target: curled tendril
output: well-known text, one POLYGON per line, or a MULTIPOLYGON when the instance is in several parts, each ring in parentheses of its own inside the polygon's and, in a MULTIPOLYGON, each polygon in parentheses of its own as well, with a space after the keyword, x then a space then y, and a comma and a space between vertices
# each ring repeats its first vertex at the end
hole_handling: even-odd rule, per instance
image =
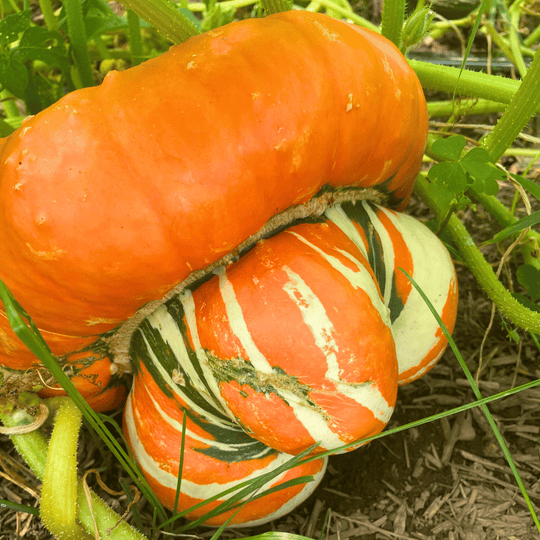
POLYGON ((36 430, 40 428, 44 423, 47 419, 49 415, 49 409, 45 404, 41 403, 39 406, 39 413, 35 419, 32 423, 26 425, 9 427, 0 426, 0 434, 9 435, 18 435, 28 433, 36 430))

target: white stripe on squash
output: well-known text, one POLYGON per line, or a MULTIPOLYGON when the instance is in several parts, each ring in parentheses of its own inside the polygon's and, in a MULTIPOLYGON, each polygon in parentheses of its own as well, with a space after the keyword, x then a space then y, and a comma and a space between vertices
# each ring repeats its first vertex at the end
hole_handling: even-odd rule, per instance
POLYGON ((382 300, 377 287, 369 271, 355 258, 348 252, 341 250, 337 250, 343 255, 356 265, 359 271, 355 271, 344 265, 340 260, 324 251, 294 231, 288 230, 286 232, 295 236, 324 258, 336 270, 347 279, 353 288, 362 290, 367 294, 370 299, 373 306, 378 312, 382 320, 386 326, 390 327, 391 323, 389 311, 382 300))
MULTIPOLYGON (((233 446, 226 443, 222 443, 213 438, 209 438, 199 435, 186 427, 186 437, 212 447, 227 451, 233 448, 241 451, 243 447, 249 447, 255 444, 259 445, 262 444, 254 439, 244 443, 235 443, 233 446)), ((149 392, 148 394, 163 421, 180 434, 182 431, 182 423, 171 417, 161 408, 159 404, 149 392)), ((268 450, 265 446, 259 455, 253 455, 250 459, 256 459, 268 455, 268 450)), ((235 431, 240 429, 238 426, 235 431)))
POLYGON ((183 308, 187 327, 189 328, 194 349, 200 367, 211 391, 221 406, 222 410, 227 414, 236 425, 237 422, 235 416, 230 410, 227 403, 223 398, 221 394, 219 385, 214 376, 212 369, 210 368, 208 358, 206 352, 201 345, 198 330, 195 304, 192 293, 188 288, 181 293, 179 299, 183 308))
MULTIPOLYGON (((159 463, 154 460, 146 451, 137 434, 133 417, 131 392, 127 399, 125 413, 129 440, 140 467, 160 484, 165 487, 176 490, 177 484, 177 477, 161 468, 159 463)), ((224 491, 240 483, 255 479, 264 474, 276 469, 294 457, 280 451, 276 458, 269 465, 250 474, 239 480, 221 484, 217 483, 197 484, 183 477, 181 487, 182 493, 194 499, 205 500, 220 494, 224 491)), ((287 513, 309 496, 318 484, 324 473, 326 466, 327 458, 323 458, 325 462, 321 471, 314 476, 314 481, 306 484, 300 493, 290 500, 274 515, 274 519, 287 513)), ((261 487, 259 493, 273 485, 279 484, 287 473, 285 471, 261 487)), ((231 495, 222 498, 224 500, 231 495)))
MULTIPOLYGON (((441 314, 446 303, 451 282, 455 279, 454 269, 448 252, 438 237, 423 224, 410 216, 403 214, 398 215, 382 209, 402 234, 412 256, 414 272, 413 278, 426 295, 438 313, 441 314)), ((403 309, 398 318, 394 321, 393 330, 400 374, 412 368, 420 363, 439 340, 436 334, 439 329, 438 323, 417 290, 413 287, 403 309)))
MULTIPOLYGON (((241 307, 237 299, 232 285, 227 278, 226 270, 221 267, 216 270, 220 280, 220 289, 226 308, 229 324, 234 334, 240 341, 251 363, 257 371, 267 374, 273 374, 274 370, 266 358, 257 348, 247 327, 241 307)), ((291 408, 294 415, 304 427, 315 442, 320 443, 321 447, 327 449, 335 448, 345 444, 329 427, 326 420, 322 415, 322 411, 318 411, 304 401, 305 399, 286 389, 276 388, 276 392, 291 408)), ((254 432, 252 436, 256 437, 258 433, 254 432)), ((245 421, 240 418, 241 423, 245 421)))
POLYGON ((393 243, 386 229, 370 206, 364 201, 361 202, 375 230, 378 234, 381 243, 382 253, 380 257, 384 264, 385 268, 384 302, 386 306, 390 305, 392 293, 392 287, 394 274, 395 258, 393 243))
MULTIPOLYGON (((335 328, 329 318, 323 305, 320 300, 299 275, 286 266, 283 268, 290 280, 282 287, 290 298, 297 306, 301 313, 303 321, 310 330, 315 340, 316 344, 326 357, 328 367, 325 377, 335 383, 339 392, 370 410, 376 418, 387 424, 393 412, 393 407, 389 405, 376 384, 372 382, 353 384, 341 381, 339 365, 336 354, 340 351, 334 338, 335 328)), ((324 444, 323 447, 330 448, 324 444)))
MULTIPOLYGON (((164 341, 170 346, 172 351, 180 365, 184 368, 190 365, 189 357, 180 331, 174 319, 167 310, 165 306, 161 306, 148 317, 149 324, 160 333, 164 341)), ((164 380, 181 401, 185 401, 188 406, 198 414, 213 423, 227 429, 231 429, 230 425, 217 416, 212 414, 195 403, 189 397, 183 390, 172 378, 159 360, 143 332, 141 332, 143 336, 146 348, 151 361, 156 369, 164 380)))
POLYGON ((356 246, 367 260, 368 254, 367 247, 361 235, 353 223, 339 204, 337 204, 327 209, 324 215, 338 227, 356 246))
POLYGON ((246 324, 242 309, 238 301, 233 287, 228 279, 225 267, 219 267, 213 272, 219 276, 219 287, 222 298, 225 304, 226 312, 230 327, 233 333, 239 340, 247 355, 252 366, 259 372, 266 374, 271 374, 275 372, 267 359, 260 351, 255 344, 246 324))

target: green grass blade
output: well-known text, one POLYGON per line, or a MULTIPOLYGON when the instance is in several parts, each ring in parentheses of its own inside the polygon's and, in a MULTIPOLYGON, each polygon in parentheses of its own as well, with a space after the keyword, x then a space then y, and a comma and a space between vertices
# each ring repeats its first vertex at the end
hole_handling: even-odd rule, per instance
MULTIPOLYGON (((540 533, 540 521, 535 511, 534 507, 512 457, 508 447, 493 417, 486 404, 481 404, 480 407, 484 413, 493 432, 501 448, 508 463, 536 526, 540 533)), ((425 294, 408 273, 404 269, 400 269, 419 293, 434 316, 447 339, 478 401, 482 399, 482 395, 467 365, 453 340, 451 335, 437 312, 425 294)))
POLYGON ((37 508, 21 504, 6 500, 0 499, 0 509, 7 509, 16 512, 21 512, 34 515, 35 516, 39 516, 39 509, 37 508))
POLYGON ((15 333, 31 351, 51 373, 81 411, 90 426, 95 430, 137 485, 146 498, 158 508, 162 519, 166 518, 165 510, 148 485, 138 467, 114 438, 99 416, 90 407, 64 372, 30 317, 13 296, 4 283, 0 279, 0 298, 4 304, 8 320, 15 333))
POLYGON ((235 486, 217 494, 214 496, 183 511, 179 512, 160 525, 161 528, 186 515, 210 503, 228 496, 234 493, 230 498, 219 505, 204 516, 194 521, 187 524, 181 528, 180 532, 193 528, 201 524, 205 521, 230 509, 234 506, 242 499, 247 497, 259 489, 265 484, 278 476, 282 473, 296 466, 318 446, 314 445, 292 458, 272 471, 259 476, 253 479, 242 482, 235 486))
POLYGON ((179 463, 179 472, 177 482, 173 512, 173 516, 177 511, 178 503, 181 490, 182 475, 183 469, 185 449, 185 441, 187 425, 187 416, 184 409, 183 413, 182 426, 181 443, 179 463))
POLYGON ((540 209, 508 226, 498 233, 490 240, 484 242, 480 245, 483 246, 499 242, 509 237, 517 235, 522 231, 527 228, 532 227, 540 223, 540 209))
POLYGON ((538 200, 540 200, 540 185, 528 179, 518 175, 510 173, 510 176, 530 193, 538 200))
POLYGON ((270 531, 258 535, 247 537, 245 537, 241 540, 313 540, 309 538, 301 535, 286 532, 276 531, 270 531))

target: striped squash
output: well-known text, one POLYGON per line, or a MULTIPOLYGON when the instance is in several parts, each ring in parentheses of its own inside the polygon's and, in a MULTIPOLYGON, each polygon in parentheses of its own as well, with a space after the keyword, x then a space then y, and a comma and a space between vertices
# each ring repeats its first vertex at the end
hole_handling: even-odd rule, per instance
MULTIPOLYGON (((364 202, 332 206, 321 219, 301 222, 257 244, 232 265, 217 268, 212 276, 179 293, 145 319, 132 336, 130 354, 136 376, 125 413, 125 434, 150 483, 167 506, 173 506, 182 416, 187 415, 185 466, 179 509, 184 509, 214 494, 218 486, 227 487, 265 469, 263 462, 297 454, 318 443, 318 450, 346 451, 357 447, 361 439, 380 432, 390 419, 396 400, 398 383, 407 383, 425 373, 443 353, 447 343, 433 315, 399 268, 406 270, 427 294, 449 329, 453 329, 457 305, 457 287, 452 261, 440 240, 416 219, 364 202)), ((249 503, 248 522, 275 518, 273 507, 263 499, 249 503)), ((310 491, 302 491, 292 504, 300 502, 310 491)))
MULTIPOLYGON (((219 262, 275 219, 296 211, 324 205, 334 197, 376 197, 402 209, 408 203, 421 162, 427 134, 427 109, 420 82, 398 49, 381 35, 319 13, 295 10, 266 17, 235 22, 192 38, 163 54, 123 72, 109 72, 101 85, 71 92, 52 106, 30 118, 14 133, 0 141, 0 278, 29 313, 55 355, 61 357, 90 348, 165 295, 194 273, 219 262)), ((25 374, 43 368, 14 333, 0 308, 0 366, 25 374)), ((129 370, 127 339, 112 352, 117 371, 129 370)))
MULTIPOLYGON (((293 456, 272 449, 249 436, 210 402, 206 402, 190 382, 190 378, 199 378, 195 371, 184 379, 173 369, 169 375, 161 365, 157 370, 138 365, 136 378, 124 410, 124 433, 152 489, 165 506, 172 509, 175 501, 179 470, 180 454, 184 447, 181 487, 177 508, 181 511, 189 510, 184 517, 194 520, 216 508, 231 496, 222 493, 266 473, 272 477, 260 487, 259 492, 307 476, 305 480, 265 496, 262 500, 256 500, 243 505, 241 509, 234 508, 207 521, 206 525, 220 525, 232 516, 231 526, 255 526, 285 515, 309 496, 323 477, 328 458, 319 458, 291 469, 285 465, 293 456), (186 432, 182 448, 182 425, 184 413, 186 414, 186 432), (198 508, 191 508, 201 503, 207 503, 198 508)), ((140 333, 138 339, 144 339, 140 333)))

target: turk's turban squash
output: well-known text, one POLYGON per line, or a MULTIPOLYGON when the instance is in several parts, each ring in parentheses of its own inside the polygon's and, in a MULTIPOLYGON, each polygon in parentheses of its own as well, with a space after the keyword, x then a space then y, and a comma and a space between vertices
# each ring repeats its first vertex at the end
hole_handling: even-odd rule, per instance
MULTIPOLYGON (((399 268, 405 268, 425 290, 450 329, 455 317, 457 294, 453 266, 442 244, 421 223, 367 200, 402 210, 409 201, 428 133, 424 94, 412 69, 393 45, 373 32, 318 14, 295 10, 260 19, 241 21, 200 35, 158 57, 126 71, 109 73, 99 87, 75 91, 26 122, 14 134, 0 141, 0 277, 32 317, 53 351, 72 373, 80 389, 96 408, 113 407, 123 395, 122 375, 133 363, 135 376, 125 413, 125 433, 156 492, 171 507, 177 470, 179 429, 185 414, 188 429, 183 487, 179 502, 183 509, 253 475, 280 467, 292 455, 319 442, 319 450, 336 448, 382 430, 394 408, 398 384, 414 380, 436 363, 446 344, 439 328, 399 268)), ((313 483, 291 487, 244 506, 234 521, 256 523, 289 510, 313 489, 313 483)), ((41 370, 0 314, 0 365, 13 372, 41 370)), ((318 458, 278 477, 275 483, 303 475, 323 476, 325 460, 318 458)))

